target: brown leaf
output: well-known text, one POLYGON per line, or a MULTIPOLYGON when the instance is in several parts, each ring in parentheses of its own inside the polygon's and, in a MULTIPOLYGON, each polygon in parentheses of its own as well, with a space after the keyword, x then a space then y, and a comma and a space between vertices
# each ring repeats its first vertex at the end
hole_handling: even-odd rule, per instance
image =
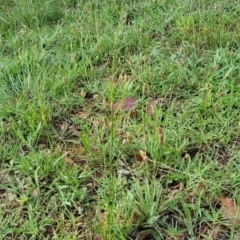
POLYGON ((221 230, 221 227, 218 223, 217 225, 215 225, 211 233, 211 236, 213 240, 215 240, 219 239, 218 236, 221 230))
POLYGON ((76 115, 76 116, 81 119, 86 119, 88 117, 88 113, 84 112, 81 112, 76 115))
POLYGON ((136 103, 136 99, 132 97, 125 99, 115 103, 113 106, 113 110, 116 112, 121 111, 119 110, 123 110, 127 111, 135 107, 136 103))
POLYGON ((138 153, 137 152, 134 156, 136 161, 143 161, 142 156, 138 153))
POLYGON ((150 154, 143 150, 140 150, 138 154, 137 152, 135 155, 135 160, 138 161, 142 161, 140 162, 145 161, 149 160, 150 154))
POLYGON ((168 100, 165 98, 160 98, 153 100, 148 103, 146 107, 146 114, 150 114, 148 115, 154 114, 155 110, 154 112, 154 109, 158 103, 162 103, 168 107, 170 106, 169 100, 168 100))
POLYGON ((220 200, 222 207, 221 206, 220 211, 227 220, 229 220, 230 223, 240 224, 240 211, 239 206, 236 206, 235 202, 231 199, 227 197, 221 196, 220 195, 220 200))
POLYGON ((74 165, 74 161, 70 158, 65 157, 64 160, 66 164, 71 166, 74 165))
POLYGON ((159 101, 158 100, 154 100, 150 102, 149 102, 146 107, 146 114, 150 114, 148 115, 154 114, 155 110, 154 112, 154 109, 156 105, 159 101))
POLYGON ((132 222, 133 224, 137 224, 139 220, 139 218, 138 214, 135 213, 137 212, 134 212, 132 218, 132 222))
POLYGON ((80 135, 79 132, 74 125, 69 126, 69 130, 68 128, 69 133, 73 136, 77 136, 78 137, 80 135))
POLYGON ((137 111, 134 110, 130 112, 129 117, 132 119, 137 117, 137 111))
POLYGON ((158 139, 160 144, 163 144, 164 140, 164 136, 163 129, 160 127, 157 128, 158 139))
POLYGON ((132 142, 132 137, 128 132, 120 136, 120 138, 122 145, 128 144, 132 142))

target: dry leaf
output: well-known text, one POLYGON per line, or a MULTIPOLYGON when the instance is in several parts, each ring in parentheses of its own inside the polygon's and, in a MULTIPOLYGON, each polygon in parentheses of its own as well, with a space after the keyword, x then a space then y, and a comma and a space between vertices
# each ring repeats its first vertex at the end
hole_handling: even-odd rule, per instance
POLYGON ((81 112, 76 115, 76 116, 81 119, 86 119, 88 117, 88 113, 84 112, 81 112))
POLYGON ((12 201, 16 199, 16 194, 15 194, 11 192, 8 192, 7 191, 6 196, 9 201, 12 201))
POLYGON ((137 224, 139 220, 139 217, 137 213, 136 215, 135 211, 132 216, 132 222, 133 224, 137 224))
POLYGON ((74 136, 79 136, 79 132, 78 131, 74 125, 70 125, 69 123, 65 122, 64 122, 60 124, 60 128, 59 126, 61 132, 73 135, 74 136))
POLYGON ((126 144, 131 143, 132 139, 132 137, 129 133, 125 133, 127 134, 124 134, 121 136, 120 137, 121 140, 123 145, 126 144))
POLYGON ((134 110, 130 112, 129 117, 132 119, 137 117, 137 112, 138 111, 134 110))
POLYGON ((221 227, 218 223, 217 225, 215 225, 211 233, 211 237, 213 240, 217 240, 218 238, 219 232, 221 231, 221 227))
POLYGON ((141 154, 137 153, 134 155, 136 161, 143 161, 141 154))
POLYGON ((65 161, 67 165, 74 165, 74 161, 70 158, 65 157, 64 160, 65 161))
POLYGON ((160 127, 157 128, 158 139, 160 144, 163 144, 164 140, 164 136, 163 129, 160 127))
POLYGON ((69 126, 69 130, 68 128, 69 133, 73 136, 75 136, 79 137, 79 135, 80 135, 78 131, 74 125, 69 126))
POLYGON ((150 114, 148 115, 154 114, 155 110, 154 112, 154 109, 156 105, 159 101, 158 100, 154 100, 150 102, 149 102, 146 107, 146 114, 150 114))
POLYGON ((170 106, 170 105, 169 101, 165 98, 160 98, 153 100, 148 103, 146 107, 146 114, 150 114, 148 115, 154 114, 155 111, 154 110, 155 106, 159 103, 162 103, 168 107, 170 106))
POLYGON ((140 150, 138 154, 137 152, 135 155, 135 160, 138 161, 145 161, 149 160, 149 158, 150 154, 143 150, 140 150))
POLYGON ((119 110, 124 110, 126 111, 130 110, 135 107, 136 103, 136 99, 132 97, 125 99, 115 103, 113 106, 113 110, 116 112, 121 111, 119 110))
POLYGON ((220 200, 222 207, 221 206, 220 211, 227 220, 229 220, 230 223, 239 224, 240 224, 240 211, 239 206, 236 206, 235 202, 231 199, 227 197, 222 196, 221 195, 220 200))

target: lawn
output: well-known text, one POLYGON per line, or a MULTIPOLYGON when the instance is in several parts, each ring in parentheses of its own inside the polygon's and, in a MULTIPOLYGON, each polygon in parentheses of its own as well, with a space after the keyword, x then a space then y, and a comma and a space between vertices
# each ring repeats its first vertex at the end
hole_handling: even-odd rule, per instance
POLYGON ((13 239, 100 240, 133 240, 168 239, 173 240, 202 239, 217 240, 240 239, 240 191, 240 0, 137 0, 114 0, 110 1, 90 0, 48 0, 44 1, 30 0, 0 0, 0 204, 0 239, 7 240, 13 239))

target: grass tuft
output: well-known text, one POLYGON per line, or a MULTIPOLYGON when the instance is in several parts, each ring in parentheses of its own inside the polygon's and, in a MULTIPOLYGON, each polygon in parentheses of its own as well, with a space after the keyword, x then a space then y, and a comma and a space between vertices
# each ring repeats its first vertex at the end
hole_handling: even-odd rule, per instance
POLYGON ((238 74, 240 58, 239 41, 239 2, 227 0, 175 1, 90 1, 70 0, 37 2, 32 0, 6 1, 0 0, 0 209, 0 239, 169 239, 239 239, 238 229, 239 217, 237 211, 240 203, 239 190, 240 133, 239 100, 240 83, 238 74), (229 206, 223 206, 226 200, 229 206), (226 207, 230 213, 226 215, 226 207))

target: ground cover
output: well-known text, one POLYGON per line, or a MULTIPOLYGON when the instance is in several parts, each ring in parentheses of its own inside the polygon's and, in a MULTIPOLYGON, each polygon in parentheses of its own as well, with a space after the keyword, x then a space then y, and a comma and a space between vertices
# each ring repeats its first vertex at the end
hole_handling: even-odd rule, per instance
POLYGON ((239 1, 185 0, 181 1, 155 0, 90 1, 66 0, 59 1, 9 0, 0 0, 0 206, 0 239, 222 239, 239 239, 240 173, 240 117, 239 113, 240 103, 240 48, 239 1))

